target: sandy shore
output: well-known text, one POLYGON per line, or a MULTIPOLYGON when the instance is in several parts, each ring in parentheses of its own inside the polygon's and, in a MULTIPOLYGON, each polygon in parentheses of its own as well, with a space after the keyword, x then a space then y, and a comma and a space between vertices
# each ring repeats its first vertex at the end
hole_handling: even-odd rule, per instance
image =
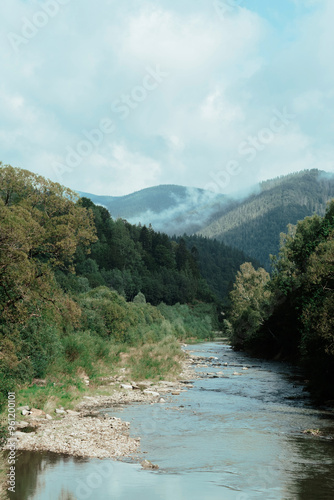
POLYGON ((118 458, 128 456, 137 451, 140 444, 140 437, 136 438, 129 437, 129 430, 130 424, 112 416, 102 414, 101 408, 111 408, 116 405, 129 404, 136 402, 156 404, 163 404, 175 396, 191 387, 191 380, 195 380, 199 376, 195 373, 194 366, 203 363, 201 359, 188 356, 182 363, 182 371, 178 380, 174 382, 164 381, 157 383, 146 381, 136 383, 124 380, 120 383, 104 381, 110 386, 110 395, 103 396, 99 395, 84 396, 74 411, 60 408, 54 416, 44 414, 39 410, 29 408, 23 422, 19 422, 17 430, 14 437, 17 450, 47 451, 81 457, 108 458, 118 458), (33 432, 26 432, 33 429, 33 432))

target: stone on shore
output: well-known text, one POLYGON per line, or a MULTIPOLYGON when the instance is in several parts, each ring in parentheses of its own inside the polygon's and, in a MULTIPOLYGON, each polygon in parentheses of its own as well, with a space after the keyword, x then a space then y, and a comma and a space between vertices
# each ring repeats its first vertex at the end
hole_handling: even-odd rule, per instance
POLYGON ((29 413, 29 417, 33 418, 38 417, 45 417, 46 415, 46 413, 42 410, 34 408, 31 408, 30 412, 29 413))
POLYGON ((160 395, 159 393, 151 390, 146 389, 146 390, 143 391, 144 393, 155 397, 159 397, 160 395))
POLYGON ((143 469, 150 470, 155 470, 159 469, 159 466, 147 460, 145 460, 141 462, 141 467, 142 465, 143 469))

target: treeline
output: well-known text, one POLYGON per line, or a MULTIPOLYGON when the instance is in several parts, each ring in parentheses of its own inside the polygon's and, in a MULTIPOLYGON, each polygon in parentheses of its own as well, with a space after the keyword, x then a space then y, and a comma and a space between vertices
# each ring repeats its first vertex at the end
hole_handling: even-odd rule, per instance
POLYGON ((243 264, 237 275, 236 281, 230 295, 231 307, 228 320, 224 323, 235 348, 245 349, 257 354, 297 361, 304 367, 310 379, 310 386, 318 397, 327 398, 334 398, 334 199, 328 206, 326 213, 323 217, 316 215, 304 219, 295 226, 289 226, 288 234, 281 234, 281 247, 278 257, 273 259, 273 272, 271 277, 264 269, 255 270, 250 263, 243 264))
POLYGON ((216 239, 241 250, 261 263, 264 268, 271 272, 270 255, 278 255, 280 245, 279 234, 284 231, 289 223, 296 224, 300 220, 315 213, 321 216, 325 213, 327 201, 334 197, 334 177, 314 169, 308 171, 304 171, 261 183, 259 192, 251 195, 241 202, 232 204, 223 208, 221 214, 216 214, 214 222, 199 232, 204 236, 216 239))
POLYGON ((62 398, 70 386, 81 390, 83 385, 79 375, 84 373, 93 378, 105 371, 110 374, 120 352, 131 346, 162 342, 160 354, 153 358, 158 349, 146 349, 145 367, 150 370, 148 376, 158 376, 164 366, 169 366, 175 355, 168 353, 168 344, 175 350, 175 340, 190 337, 206 338, 212 335, 215 305, 205 304, 206 299, 211 300, 212 294, 200 274, 195 260, 184 243, 171 242, 165 235, 155 232, 150 228, 133 226, 122 220, 113 221, 107 210, 79 197, 69 189, 30 172, 0 164, 0 408, 5 403, 8 391, 31 383, 33 379, 46 377, 50 385, 43 394, 53 394, 58 390, 62 398), (171 304, 179 303, 174 310, 171 304))
POLYGON ((201 274, 208 284, 213 293, 222 301, 226 301, 228 294, 231 290, 237 273, 240 267, 244 262, 249 261, 257 268, 261 265, 254 259, 252 259, 245 255, 242 251, 227 245, 217 240, 195 235, 188 236, 183 234, 183 237, 175 237, 173 239, 178 243, 184 240, 189 251, 198 265, 201 274))
POLYGON ((214 300, 214 295, 201 275, 195 258, 187 248, 184 239, 174 243, 166 234, 156 232, 150 227, 133 225, 122 219, 113 220, 108 210, 101 206, 97 206, 90 200, 86 198, 81 198, 78 204, 92 214, 94 225, 96 229, 97 240, 91 244, 89 256, 85 251, 84 245, 79 245, 74 257, 75 274, 68 271, 58 270, 56 274, 57 279, 65 291, 83 292, 98 286, 106 286, 117 291, 128 300, 132 300, 140 292, 144 294, 147 301, 154 305, 164 302, 169 305, 177 303, 186 303, 198 299, 206 302, 214 300))

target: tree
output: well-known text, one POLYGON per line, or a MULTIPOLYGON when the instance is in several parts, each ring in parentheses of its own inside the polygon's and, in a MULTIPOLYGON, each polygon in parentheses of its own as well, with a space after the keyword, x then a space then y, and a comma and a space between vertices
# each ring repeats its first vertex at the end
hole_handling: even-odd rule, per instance
POLYGON ((70 190, 30 172, 0 164, 0 311, 2 318, 17 321, 24 321, 33 310, 37 315, 41 303, 46 304, 55 303, 55 296, 61 294, 53 275, 55 269, 71 269, 78 244, 88 249, 90 244, 96 240, 95 230, 91 213, 77 203, 78 196, 70 190))
POLYGON ((236 347, 244 347, 250 344, 257 332, 268 316, 271 305, 272 294, 268 287, 270 279, 270 275, 262 268, 255 270, 251 263, 247 262, 242 264, 237 274, 236 280, 233 289, 230 293, 231 307, 230 318, 233 329, 232 341, 236 347))

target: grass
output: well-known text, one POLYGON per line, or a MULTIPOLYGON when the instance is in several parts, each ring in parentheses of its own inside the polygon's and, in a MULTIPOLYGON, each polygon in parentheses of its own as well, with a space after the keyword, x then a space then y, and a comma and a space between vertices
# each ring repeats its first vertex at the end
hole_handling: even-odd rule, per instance
POLYGON ((180 348, 180 346, 175 337, 170 336, 157 343, 151 344, 145 344, 139 348, 131 349, 127 358, 124 364, 128 372, 131 379, 136 381, 148 379, 155 381, 169 379, 175 379, 181 371, 181 362, 185 357, 180 348))
MULTIPOLYGON (((163 303, 157 308, 147 304, 126 303, 124 299, 106 288, 100 288, 92 291, 82 297, 82 320, 80 328, 57 329, 54 325, 51 338, 43 336, 43 325, 31 325, 31 335, 21 339, 17 353, 19 357, 21 346, 26 350, 24 359, 15 365, 15 356, 7 355, 2 371, 13 384, 9 389, 0 376, 0 385, 4 416, 4 403, 8 390, 16 390, 16 406, 27 406, 40 409, 54 416, 54 409, 61 407, 72 410, 85 394, 107 394, 114 390, 115 386, 105 385, 102 378, 113 377, 124 374, 129 381, 175 379, 181 371, 181 362, 184 358, 179 341, 199 342, 211 337, 212 331, 211 309, 205 304, 167 306, 163 303), (33 377, 43 377, 46 381, 46 385, 41 387, 32 384, 33 377), (44 349, 46 340, 54 346, 55 352, 46 359, 49 351, 44 349), (22 366, 16 375, 15 385, 13 377, 9 377, 10 369, 15 373, 16 366, 22 366), (84 382, 89 378, 89 388, 84 382)), ((17 412, 18 420, 23 417, 17 412)))
MULTIPOLYGON (((61 372, 59 366, 55 367, 47 379, 47 385, 41 387, 34 385, 23 385, 17 388, 16 395, 16 407, 27 406, 40 409, 54 416, 54 410, 61 406, 67 409, 73 409, 86 393, 101 394, 107 394, 114 390, 114 386, 103 386, 102 378, 125 374, 127 379, 136 381, 147 380, 157 381, 167 379, 171 380, 176 378, 181 370, 181 362, 185 357, 176 338, 171 335, 156 343, 143 344, 133 347, 126 344, 110 344, 109 353, 107 357, 95 364, 93 373, 89 373, 90 383, 88 388, 83 380, 83 376, 88 374, 82 366, 77 365, 75 372, 73 366, 68 370, 61 372)), ((24 419, 17 411, 17 420, 24 419)))

